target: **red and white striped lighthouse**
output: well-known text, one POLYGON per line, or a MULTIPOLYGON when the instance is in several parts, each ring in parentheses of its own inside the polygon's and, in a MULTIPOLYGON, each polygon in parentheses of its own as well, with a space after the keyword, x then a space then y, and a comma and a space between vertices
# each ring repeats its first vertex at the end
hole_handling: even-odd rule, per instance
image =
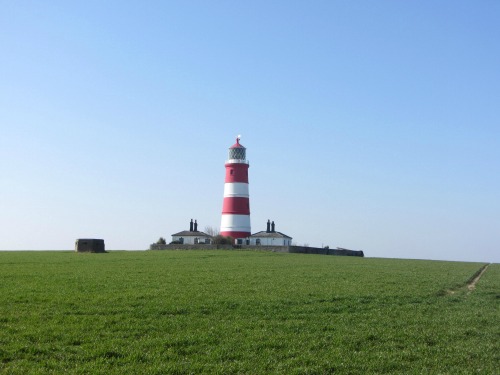
POLYGON ((224 194, 222 214, 220 234, 224 236, 230 236, 236 239, 249 237, 251 233, 250 219, 249 192, 248 173, 249 163, 246 159, 246 148, 239 143, 241 137, 238 136, 234 145, 229 148, 228 159, 225 164, 226 173, 225 178, 224 194))

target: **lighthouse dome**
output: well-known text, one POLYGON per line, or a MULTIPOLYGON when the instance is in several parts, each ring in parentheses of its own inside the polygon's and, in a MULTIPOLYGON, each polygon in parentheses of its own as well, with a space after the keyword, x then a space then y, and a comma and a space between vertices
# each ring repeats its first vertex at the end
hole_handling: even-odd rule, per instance
POLYGON ((231 160, 235 160, 233 159, 240 160, 246 160, 246 149, 243 145, 239 144, 240 138, 238 137, 235 144, 229 148, 228 159, 231 160))

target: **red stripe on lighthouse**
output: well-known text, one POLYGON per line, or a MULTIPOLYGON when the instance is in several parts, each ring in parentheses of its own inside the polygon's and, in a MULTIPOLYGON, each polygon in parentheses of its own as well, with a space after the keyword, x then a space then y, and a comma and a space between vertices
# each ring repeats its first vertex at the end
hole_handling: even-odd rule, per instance
POLYGON ((226 171, 225 182, 230 183, 248 183, 248 169, 249 165, 240 163, 225 163, 226 171))
POLYGON ((220 235, 225 236, 229 236, 233 238, 245 238, 250 236, 251 234, 250 232, 232 231, 222 231, 221 230, 220 235))
POLYGON ((250 213, 249 202, 249 198, 239 197, 225 197, 223 201, 223 209, 222 214, 232 214, 249 215, 250 213))

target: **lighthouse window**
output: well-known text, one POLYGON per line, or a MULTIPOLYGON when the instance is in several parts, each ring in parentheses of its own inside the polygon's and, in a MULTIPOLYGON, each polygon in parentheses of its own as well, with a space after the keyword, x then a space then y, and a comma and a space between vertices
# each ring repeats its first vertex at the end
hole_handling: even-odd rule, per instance
POLYGON ((246 153, 244 148, 234 148, 229 150, 229 159, 237 159, 244 160, 246 156, 246 153))
POLYGON ((232 175, 234 174, 234 170, 232 168, 230 171, 231 176, 232 175))

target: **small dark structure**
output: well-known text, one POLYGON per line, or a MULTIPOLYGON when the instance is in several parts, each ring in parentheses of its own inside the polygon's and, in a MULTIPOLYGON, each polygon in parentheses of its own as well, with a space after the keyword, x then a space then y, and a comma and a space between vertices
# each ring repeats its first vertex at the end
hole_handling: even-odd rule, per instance
POLYGON ((105 253, 105 247, 104 240, 102 239, 77 239, 75 242, 75 251, 78 252, 103 253, 105 253))

